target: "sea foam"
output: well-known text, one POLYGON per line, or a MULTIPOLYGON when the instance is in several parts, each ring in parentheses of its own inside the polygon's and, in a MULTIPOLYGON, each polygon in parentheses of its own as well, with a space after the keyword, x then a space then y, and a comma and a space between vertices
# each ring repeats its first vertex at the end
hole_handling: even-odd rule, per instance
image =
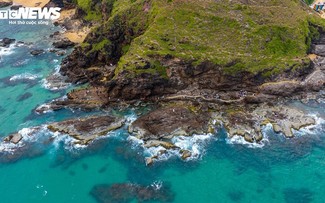
POLYGON ((22 74, 12 76, 9 80, 11 81, 26 80, 35 80, 43 76, 29 73, 24 73, 22 74))
POLYGON ((237 144, 244 145, 250 148, 262 148, 267 144, 269 143, 268 135, 272 130, 273 132, 272 123, 271 125, 270 123, 265 126, 262 127, 262 131, 263 139, 259 142, 258 143, 254 142, 255 143, 248 142, 245 140, 243 136, 237 135, 234 136, 230 138, 226 138, 226 143, 229 144, 237 144))
POLYGON ((8 48, 4 47, 1 47, 0 50, 0 58, 3 56, 7 56, 12 54, 13 52, 14 54, 14 50, 16 46, 16 44, 11 44, 8 48))
POLYGON ((298 130, 292 129, 293 132, 295 136, 303 136, 310 135, 308 136, 314 135, 318 135, 322 133, 320 132, 324 132, 325 120, 317 114, 309 114, 309 116, 313 117, 315 120, 316 121, 314 125, 310 125, 302 128, 298 130))
POLYGON ((130 135, 127 139, 132 145, 132 149, 136 150, 142 147, 144 158, 157 157, 157 161, 164 161, 169 159, 173 157, 177 157, 182 158, 182 154, 181 151, 186 150, 190 152, 191 156, 184 161, 195 160, 200 159, 205 153, 208 142, 209 144, 213 140, 217 140, 213 134, 201 134, 203 135, 183 136, 176 136, 169 141, 179 149, 167 149, 162 146, 148 147, 144 147, 144 141, 134 136, 130 135), (164 153, 160 152, 164 151, 164 153))

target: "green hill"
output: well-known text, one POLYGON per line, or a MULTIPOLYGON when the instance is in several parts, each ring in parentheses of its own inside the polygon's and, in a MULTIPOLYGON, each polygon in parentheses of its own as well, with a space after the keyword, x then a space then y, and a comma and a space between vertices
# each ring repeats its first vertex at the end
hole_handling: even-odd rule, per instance
POLYGON ((264 77, 275 75, 285 70, 294 70, 308 66, 309 62, 307 55, 312 38, 317 38, 318 34, 317 26, 321 26, 325 23, 315 15, 300 0, 262 0, 258 1, 246 0, 149 0, 104 0, 100 1, 78 0, 78 7, 83 11, 85 20, 96 22, 96 26, 77 51, 83 53, 91 60, 91 64, 85 63, 82 68, 88 68, 88 66, 101 66, 105 64, 117 64, 116 74, 126 70, 132 75, 142 73, 158 73, 166 78, 166 68, 161 63, 161 58, 167 56, 189 62, 195 65, 208 61, 223 69, 227 74, 235 74, 244 70, 255 74, 262 72, 264 77))

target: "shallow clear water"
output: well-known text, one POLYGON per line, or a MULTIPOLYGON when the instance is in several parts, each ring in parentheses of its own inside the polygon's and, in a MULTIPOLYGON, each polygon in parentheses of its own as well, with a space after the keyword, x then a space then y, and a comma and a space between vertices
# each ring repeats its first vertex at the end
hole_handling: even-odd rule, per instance
MULTIPOLYGON (((262 148, 252 148, 239 144, 231 144, 227 141, 224 129, 218 129, 216 136, 200 145, 200 159, 184 162, 175 157, 168 160, 159 162, 150 167, 146 167, 144 159, 145 152, 133 142, 128 139, 127 129, 121 129, 104 138, 97 140, 86 149, 70 147, 68 137, 61 137, 50 143, 47 134, 40 132, 35 139, 30 140, 31 145, 17 157, 0 157, 0 180, 1 202, 8 203, 31 202, 35 203, 42 202, 65 203, 80 202, 87 203, 96 202, 95 194, 105 194, 92 192, 94 187, 102 184, 111 185, 117 183, 129 183, 147 186, 154 185, 166 187, 168 199, 174 202, 318 202, 325 202, 325 156, 324 126, 320 125, 316 128, 297 133, 301 135, 291 140, 284 139, 282 135, 275 134, 269 129, 265 129, 269 142, 262 148)), ((43 115, 38 115, 32 112, 37 106, 53 99, 64 95, 65 91, 52 92, 42 87, 42 80, 56 68, 60 63, 61 58, 51 53, 35 57, 29 54, 30 50, 38 48, 49 49, 52 41, 47 36, 58 29, 52 26, 9 26, 5 21, 0 21, 0 38, 9 37, 26 42, 32 42, 31 48, 23 46, 12 49, 11 55, 2 55, 0 63, 0 134, 4 136, 21 129, 46 123, 89 114, 82 112, 72 113, 69 109, 43 115), (38 78, 31 80, 18 80, 14 83, 10 82, 10 78, 27 73, 38 78)), ((298 103, 293 103, 306 111, 324 118, 325 112, 325 104, 313 104, 305 105, 298 103)), ((132 110, 117 112, 128 117, 134 115, 132 110)), ((136 199, 126 199, 137 203, 136 199)))

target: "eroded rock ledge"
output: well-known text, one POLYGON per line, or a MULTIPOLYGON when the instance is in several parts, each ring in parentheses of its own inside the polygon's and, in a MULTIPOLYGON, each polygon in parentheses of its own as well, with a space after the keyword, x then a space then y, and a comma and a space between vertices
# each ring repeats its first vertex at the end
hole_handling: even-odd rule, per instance
POLYGON ((158 109, 138 118, 129 128, 129 132, 135 134, 137 138, 147 141, 151 140, 170 139, 174 136, 190 136, 194 134, 202 134, 208 131, 208 125, 210 116, 208 112, 196 113, 187 108, 176 106, 175 107, 171 106, 158 109))
POLYGON ((86 144, 91 141, 100 136, 106 135, 109 132, 119 128, 123 126, 124 120, 116 118, 109 116, 105 116, 101 117, 92 117, 80 119, 69 120, 48 125, 48 129, 53 132, 58 132, 62 133, 67 134, 80 141, 79 144, 86 144))
MULTIPOLYGON (((48 130, 54 133, 59 132, 57 133, 68 135, 74 138, 77 141, 73 144, 78 144, 85 145, 97 138, 101 136, 104 136, 111 131, 118 129, 123 126, 125 121, 124 119, 110 116, 100 116, 96 117, 90 117, 75 119, 68 120, 60 122, 51 123, 46 126, 48 130)), ((19 132, 10 135, 2 140, 5 142, 9 142, 17 144, 22 140, 24 135, 19 132)), ((37 133, 42 127, 34 127, 30 129, 29 137, 32 133, 37 133)))

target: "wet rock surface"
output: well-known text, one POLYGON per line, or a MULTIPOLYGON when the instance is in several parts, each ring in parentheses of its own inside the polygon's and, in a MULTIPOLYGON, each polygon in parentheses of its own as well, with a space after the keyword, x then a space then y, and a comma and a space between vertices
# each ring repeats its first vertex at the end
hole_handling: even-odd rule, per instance
POLYGON ((182 107, 177 106, 171 107, 163 108, 153 111, 143 116, 138 119, 130 126, 129 131, 132 133, 136 134, 137 137, 146 141, 149 140, 155 140, 165 138, 170 138, 174 136, 181 135, 191 135, 195 133, 203 133, 207 131, 209 120, 209 114, 205 113, 195 113, 189 109, 182 107))
POLYGON ((4 47, 7 48, 13 43, 17 40, 13 39, 7 38, 2 38, 4 39, 0 40, 0 47, 4 47))
POLYGON ((80 144, 86 144, 100 136, 104 136, 109 132, 115 130, 119 128, 124 124, 124 120, 115 117, 107 116, 101 116, 99 117, 92 117, 76 119, 55 123, 48 125, 48 129, 53 132, 57 132, 67 134, 78 140, 80 144))
POLYGON ((127 183, 119 183, 115 184, 109 185, 102 184, 104 185, 97 185, 93 187, 90 193, 99 203, 105 203, 128 202, 134 201, 141 202, 150 202, 154 201, 161 202, 172 202, 174 199, 174 195, 170 188, 163 185, 161 186, 149 185, 151 186, 144 186, 135 184, 127 183))
POLYGON ((46 88, 50 90, 59 90, 66 89, 69 85, 70 84, 63 81, 65 81, 65 77, 58 73, 53 73, 47 77, 44 85, 45 85, 46 88))
POLYGON ((29 53, 34 56, 40 55, 44 53, 45 53, 45 51, 41 49, 35 49, 37 50, 33 50, 29 53))
POLYGON ((18 142, 22 139, 22 135, 18 133, 10 135, 8 137, 4 138, 5 143, 6 142, 10 142, 15 144, 20 143, 18 142))
MULTIPOLYGON (((67 99, 58 99, 51 102, 47 104, 41 105, 46 107, 46 109, 38 108, 36 110, 37 113, 44 113, 44 109, 46 111, 50 109, 55 110, 59 110, 65 108, 79 109, 86 110, 92 110, 100 108, 104 108, 108 104, 107 101, 108 95, 105 88, 101 87, 90 87, 71 91, 67 95, 67 99)), ((62 82, 61 78, 65 76, 58 75, 60 76, 53 75, 48 77, 48 87, 53 90, 62 87, 62 85, 69 85, 66 83, 62 82)))
POLYGON ((296 108, 284 105, 269 106, 269 105, 264 104, 262 105, 257 105, 253 107, 246 108, 233 106, 226 109, 221 113, 216 113, 213 117, 217 123, 222 123, 226 128, 231 139, 235 135, 244 137, 245 141, 253 143, 254 142, 259 142, 263 140, 262 130, 263 126, 268 124, 272 124, 274 131, 278 133, 282 133, 286 137, 291 139, 294 135, 293 130, 299 130, 304 127, 309 126, 317 124, 316 123, 315 119, 311 116, 306 115, 305 113, 301 111, 296 108))

